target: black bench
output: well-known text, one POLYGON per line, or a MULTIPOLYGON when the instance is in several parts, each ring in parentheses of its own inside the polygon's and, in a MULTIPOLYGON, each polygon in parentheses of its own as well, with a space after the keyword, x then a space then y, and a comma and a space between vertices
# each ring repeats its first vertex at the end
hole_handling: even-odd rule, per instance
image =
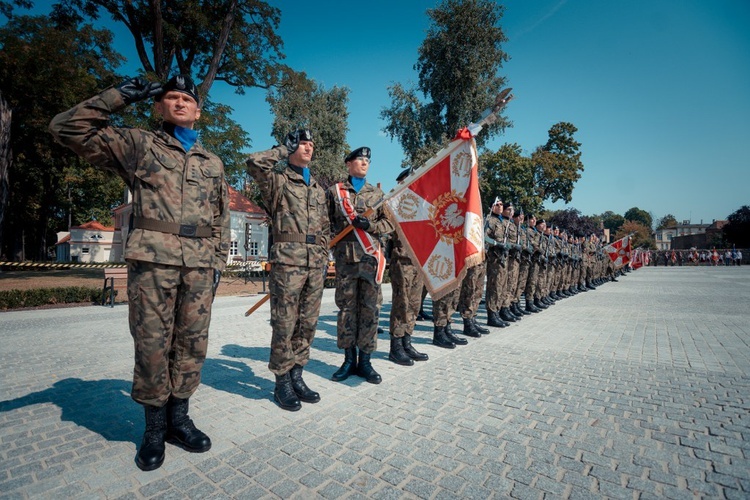
POLYGON ((123 288, 127 286, 127 267, 113 267, 104 269, 104 283, 102 293, 102 300, 101 305, 103 306, 109 303, 110 307, 114 307, 116 291, 115 291, 118 287, 123 288))

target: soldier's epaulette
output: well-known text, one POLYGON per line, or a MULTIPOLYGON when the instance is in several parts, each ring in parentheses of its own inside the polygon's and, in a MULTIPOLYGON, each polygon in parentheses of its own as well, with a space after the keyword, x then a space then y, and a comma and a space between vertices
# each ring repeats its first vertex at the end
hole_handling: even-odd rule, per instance
POLYGON ((284 160, 279 160, 273 168, 273 172, 278 173, 282 173, 287 169, 288 165, 288 163, 286 159, 282 159, 284 160))

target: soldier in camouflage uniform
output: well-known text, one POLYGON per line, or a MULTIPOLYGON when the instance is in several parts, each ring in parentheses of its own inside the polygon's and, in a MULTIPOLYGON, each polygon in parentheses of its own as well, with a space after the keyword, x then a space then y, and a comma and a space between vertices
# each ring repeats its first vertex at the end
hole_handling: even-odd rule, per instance
POLYGON ((484 288, 486 273, 486 263, 483 257, 482 262, 467 269, 466 274, 461 284, 458 302, 458 311, 460 312, 463 322, 463 335, 477 338, 484 334, 489 334, 490 330, 482 326, 477 323, 476 317, 484 288))
POLYGON ((515 315, 521 317, 532 313, 521 308, 520 303, 521 294, 524 292, 529 271, 531 254, 529 250, 527 241, 528 237, 524 223, 525 215, 522 208, 519 206, 519 211, 513 214, 513 222, 516 227, 517 233, 517 242, 518 278, 514 285, 515 289, 512 293, 511 306, 511 310, 515 315))
MULTIPOLYGON (((419 352, 412 346, 411 335, 415 327, 421 302, 421 295, 424 285, 421 275, 409 256, 397 232, 393 231, 392 240, 392 252, 390 262, 390 273, 392 293, 392 305, 390 315, 390 324, 391 346, 388 359, 400 365, 411 366, 416 361, 424 361, 428 359, 428 355, 419 352)), ((411 169, 404 169, 396 179, 399 183, 411 173, 411 169)))
POLYGON ((337 234, 350 225, 355 228, 335 246, 334 253, 336 264, 336 284, 335 301, 339 309, 337 325, 337 346, 344 350, 345 360, 341 367, 331 378, 335 381, 343 381, 354 373, 375 385, 383 380, 371 365, 371 355, 377 348, 378 317, 382 300, 380 289, 379 265, 385 266, 383 250, 379 238, 393 232, 394 226, 386 216, 382 207, 378 207, 369 218, 362 214, 383 200, 384 192, 366 181, 366 175, 370 165, 371 152, 369 147, 361 147, 346 155, 345 160, 349 175, 346 181, 331 186, 327 193, 328 212, 333 231, 337 234), (365 246, 370 246, 375 253, 367 253, 365 246))
POLYGON ((528 225, 525 229, 527 246, 525 247, 526 257, 529 262, 529 268, 526 281, 523 292, 525 299, 525 310, 528 312, 537 313, 542 310, 534 305, 534 295, 538 278, 539 268, 540 242, 540 235, 536 228, 536 217, 530 213, 528 216, 528 225))
POLYGON ((488 326, 503 328, 511 324, 500 318, 499 313, 502 306, 502 302, 507 281, 507 221, 502 215, 504 206, 501 198, 496 198, 491 208, 491 212, 485 221, 485 245, 487 256, 487 280, 485 300, 488 318, 488 326))
POLYGON ((515 297, 515 292, 518 285, 520 266, 520 254, 519 233, 518 228, 513 219, 514 213, 514 206, 512 202, 506 202, 503 208, 503 214, 505 230, 507 241, 508 254, 507 263, 507 281, 502 306, 500 310, 500 318, 508 322, 514 322, 519 321, 523 315, 516 314, 512 307, 515 297))
POLYGON ((328 246, 330 227, 324 190, 313 177, 308 166, 314 152, 314 141, 310 130, 297 130, 287 135, 285 143, 266 151, 251 154, 247 161, 247 171, 258 185, 271 221, 273 243, 268 254, 271 267, 269 282, 272 334, 269 368, 276 378, 274 400, 283 410, 296 411, 302 407, 300 402, 317 403, 321 395, 308 387, 302 377, 303 369, 309 360, 310 350, 316 330, 324 286, 325 269, 328 262, 328 246))
POLYGON ((541 310, 547 309, 550 306, 543 300, 546 296, 546 288, 548 269, 550 240, 547 229, 546 222, 544 219, 537 220, 535 229, 537 234, 539 249, 539 253, 537 259, 538 274, 534 290, 533 300, 534 306, 541 310))
POLYGON ((165 455, 165 441, 173 442, 190 452, 205 452, 212 446, 209 437, 195 427, 188 415, 188 400, 198 387, 206 354, 212 303, 221 270, 225 268, 230 243, 228 194, 222 161, 199 145, 193 126, 200 116, 197 90, 189 76, 176 75, 163 86, 140 78, 130 79, 56 116, 49 126, 56 140, 96 166, 114 172, 123 179, 133 194, 133 214, 124 254, 128 267, 128 297, 130 329, 135 349, 135 365, 131 397, 145 408, 145 432, 136 459, 139 469, 153 470, 161 466, 165 455), (110 116, 128 105, 155 96, 155 109, 163 118, 162 128, 154 132, 110 126, 110 116))

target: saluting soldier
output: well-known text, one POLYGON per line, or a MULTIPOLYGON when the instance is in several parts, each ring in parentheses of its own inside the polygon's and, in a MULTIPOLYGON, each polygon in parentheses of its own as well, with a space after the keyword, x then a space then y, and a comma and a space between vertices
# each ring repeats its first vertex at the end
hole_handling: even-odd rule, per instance
POLYGON ((164 85, 139 78, 130 79, 56 116, 50 124, 50 130, 58 142, 68 147, 97 167, 114 172, 123 179, 133 195, 133 217, 124 252, 128 267, 128 299, 130 330, 134 341, 135 363, 131 397, 145 408, 145 433, 135 460, 141 470, 153 470, 161 466, 165 457, 165 441, 174 442, 190 452, 205 452, 211 448, 211 438, 196 428, 188 414, 189 399, 198 388, 206 355, 212 303, 221 272, 225 267, 230 243, 228 194, 222 161, 201 146, 194 126, 201 114, 196 87, 188 75, 176 75, 164 85), (130 104, 155 97, 155 110, 163 119, 161 129, 153 132, 132 128, 111 127, 110 117, 130 104))
POLYGON ((284 145, 275 146, 269 150, 251 154, 247 161, 247 171, 258 185, 271 221, 273 243, 269 252, 271 267, 269 282, 272 334, 269 368, 276 378, 274 400, 283 410, 296 411, 302 407, 300 401, 311 403, 320 402, 320 394, 309 388, 303 380, 303 369, 308 362, 318 320, 324 286, 324 270, 327 265, 330 230, 325 191, 312 175, 309 167, 315 148, 312 132, 304 128, 288 133, 284 145))
POLYGON ((335 302, 339 309, 337 324, 337 346, 344 351, 344 361, 340 369, 333 374, 332 381, 342 381, 355 374, 374 384, 378 384, 383 380, 371 365, 371 355, 377 349, 378 316, 382 302, 381 283, 385 267, 385 257, 380 238, 393 232, 394 226, 386 216, 383 207, 374 208, 384 197, 383 190, 367 182, 366 175, 370 167, 371 151, 369 147, 360 147, 349 153, 344 160, 349 174, 347 180, 331 186, 327 193, 329 215, 333 231, 337 234, 350 225, 355 228, 334 247, 336 266, 336 283, 335 302), (363 214, 370 209, 374 209, 374 213, 368 217, 363 214))

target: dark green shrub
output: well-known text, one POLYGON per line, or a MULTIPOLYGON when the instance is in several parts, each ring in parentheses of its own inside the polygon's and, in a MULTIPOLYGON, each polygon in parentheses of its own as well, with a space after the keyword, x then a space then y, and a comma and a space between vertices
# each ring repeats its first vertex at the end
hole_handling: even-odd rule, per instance
POLYGON ((26 307, 35 307, 52 304, 75 303, 99 303, 101 300, 101 289, 92 287, 59 287, 55 288, 48 288, 24 290, 16 290, 18 289, 0 291, 0 310, 16 309, 26 307))

